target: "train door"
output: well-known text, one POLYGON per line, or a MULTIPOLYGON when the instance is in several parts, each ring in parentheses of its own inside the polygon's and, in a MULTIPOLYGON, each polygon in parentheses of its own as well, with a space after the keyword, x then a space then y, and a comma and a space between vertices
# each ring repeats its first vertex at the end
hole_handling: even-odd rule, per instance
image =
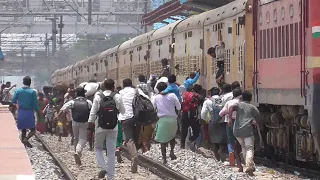
MULTIPOLYGON (((214 86, 213 81, 214 78, 213 73, 214 73, 213 68, 215 68, 214 59, 210 56, 208 55, 204 55, 204 58, 206 58, 205 67, 207 69, 206 72, 206 79, 207 89, 209 89, 214 86)), ((212 43, 211 44, 210 36, 211 38, 210 31, 210 27, 209 25, 206 29, 205 27, 205 37, 206 46, 205 44, 206 49, 204 49, 205 54, 206 54, 207 50, 210 48, 212 43)))
MULTIPOLYGON (((237 34, 236 30, 237 26, 237 20, 235 19, 233 19, 231 33, 232 31, 232 48, 230 50, 233 52, 230 52, 231 58, 230 66, 231 78, 232 82, 228 82, 231 84, 233 81, 238 80, 237 62, 237 46, 238 48, 237 39, 237 34)), ((230 33, 229 29, 228 32, 229 33, 230 33)))

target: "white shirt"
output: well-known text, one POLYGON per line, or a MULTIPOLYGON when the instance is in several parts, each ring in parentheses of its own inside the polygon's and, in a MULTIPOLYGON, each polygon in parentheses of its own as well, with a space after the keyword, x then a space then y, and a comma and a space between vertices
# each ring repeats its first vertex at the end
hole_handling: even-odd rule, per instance
POLYGON ((158 79, 155 85, 154 90, 157 95, 159 92, 157 88, 157 86, 160 82, 164 82, 168 85, 169 85, 168 80, 168 78, 166 77, 160 77, 162 78, 158 79))
MULTIPOLYGON (((92 107, 90 112, 89 121, 90 122, 95 122, 96 127, 96 131, 97 133, 107 131, 114 131, 118 130, 118 126, 116 126, 113 130, 107 129, 103 129, 99 127, 98 126, 98 122, 97 113, 100 107, 100 105, 101 97, 96 92, 93 102, 92 107)), ((122 99, 120 95, 121 94, 115 94, 114 97, 113 97, 116 103, 116 106, 120 113, 123 114, 125 113, 125 110, 122 99)), ((107 90, 102 93, 106 96, 109 96, 111 93, 111 91, 109 90, 107 90)))
POLYGON ((175 109, 180 110, 181 110, 181 105, 177 97, 174 93, 170 93, 166 95, 163 95, 159 94, 154 96, 151 100, 153 105, 157 110, 157 114, 159 118, 164 117, 172 117, 176 118, 178 117, 176 113, 175 109))
MULTIPOLYGON (((233 93, 231 92, 228 93, 221 96, 222 104, 223 108, 225 106, 228 101, 232 100, 233 96, 233 93)), ((225 121, 223 122, 228 122, 229 120, 228 114, 226 114, 225 117, 225 121)))
POLYGON ((125 113, 123 113, 119 114, 118 120, 121 121, 129 119, 133 117, 134 115, 132 106, 133 100, 135 96, 136 92, 136 90, 138 90, 138 93, 143 96, 149 99, 149 96, 145 95, 142 91, 142 90, 138 88, 136 89, 131 87, 126 87, 120 91, 119 92, 120 95, 122 99, 125 110, 125 113))

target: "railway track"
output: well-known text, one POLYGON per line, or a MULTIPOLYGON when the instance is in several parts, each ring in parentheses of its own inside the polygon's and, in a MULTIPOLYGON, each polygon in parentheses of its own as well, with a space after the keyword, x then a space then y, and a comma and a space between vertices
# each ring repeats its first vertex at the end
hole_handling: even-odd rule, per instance
POLYGON ((263 165, 274 168, 279 168, 287 172, 292 173, 314 179, 320 179, 320 173, 319 171, 309 170, 311 169, 302 168, 286 164, 282 162, 275 162, 269 159, 264 158, 256 156, 255 157, 255 163, 263 165))
MULTIPOLYGON (((141 154, 140 153, 137 157, 137 159, 138 165, 146 169, 162 179, 169 180, 173 179, 176 180, 192 180, 192 179, 166 166, 159 162, 141 154)), ((44 148, 52 157, 55 162, 61 170, 63 173, 65 178, 69 180, 74 180, 78 179, 75 176, 72 172, 62 160, 57 157, 56 153, 52 150, 51 149, 49 145, 39 134, 34 135, 38 141, 42 144, 44 148)), ((126 147, 122 147, 122 155, 128 159, 129 161, 131 158, 129 152, 126 147)))
POLYGON ((66 166, 55 154, 50 148, 46 142, 36 133, 35 135, 36 139, 40 141, 40 142, 43 146, 45 150, 47 150, 52 157, 55 162, 60 168, 64 175, 68 180, 76 180, 76 179, 71 172, 66 166))

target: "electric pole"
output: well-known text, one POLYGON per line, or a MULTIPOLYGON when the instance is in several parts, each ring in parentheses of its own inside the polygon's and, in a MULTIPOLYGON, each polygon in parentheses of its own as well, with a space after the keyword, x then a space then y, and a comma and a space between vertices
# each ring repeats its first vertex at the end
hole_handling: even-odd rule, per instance
POLYGON ((51 41, 52 39, 52 54, 54 57, 56 50, 56 43, 57 45, 56 38, 57 30, 56 25, 57 27, 57 21, 56 23, 57 18, 55 14, 53 18, 46 18, 47 20, 51 20, 52 22, 52 35, 50 39, 51 41))
POLYGON ((25 61, 24 57, 25 59, 24 54, 24 48, 27 46, 21 46, 21 52, 22 62, 21 67, 22 65, 21 69, 22 67, 22 76, 24 72, 24 65, 25 61))
MULTIPOLYGON (((148 0, 145 0, 144 3, 144 14, 146 15, 148 11, 148 0)), ((144 28, 145 33, 147 33, 147 25, 145 25, 144 28)))
POLYGON ((63 21, 63 17, 61 14, 60 19, 60 23, 58 24, 59 32, 59 39, 60 51, 63 43, 62 38, 62 30, 64 26, 63 21))
POLYGON ((92 17, 92 0, 88 0, 88 24, 91 25, 92 17))
POLYGON ((45 43, 44 41, 46 55, 44 56, 48 57, 49 45, 48 35, 46 32, 45 37, 45 43))

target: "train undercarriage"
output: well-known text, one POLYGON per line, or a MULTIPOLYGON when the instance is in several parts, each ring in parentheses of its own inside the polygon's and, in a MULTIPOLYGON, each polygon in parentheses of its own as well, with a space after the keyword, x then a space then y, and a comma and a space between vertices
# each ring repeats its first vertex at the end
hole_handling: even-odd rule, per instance
POLYGON ((255 134, 256 156, 263 157, 269 159, 273 162, 281 162, 290 165, 312 169, 316 169, 319 167, 318 154, 317 154, 312 135, 307 110, 305 110, 303 106, 279 106, 263 104, 259 106, 262 118, 262 122, 259 127, 261 131, 264 147, 261 147, 260 139, 257 131, 255 134))

